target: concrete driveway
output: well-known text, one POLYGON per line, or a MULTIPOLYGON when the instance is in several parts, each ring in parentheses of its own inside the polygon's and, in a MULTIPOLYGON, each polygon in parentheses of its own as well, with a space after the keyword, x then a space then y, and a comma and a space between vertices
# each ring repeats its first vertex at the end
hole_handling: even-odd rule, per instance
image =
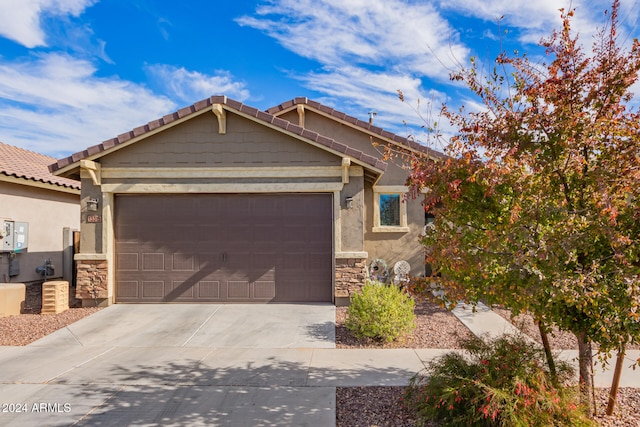
POLYGON ((25 347, 0 347, 0 426, 130 425, 161 426, 198 426, 335 425, 335 384, 322 384, 323 372, 310 366, 315 350, 335 351, 335 307, 330 305, 294 304, 252 305, 114 305, 71 325, 25 347))
POLYGON ((211 304, 119 304, 113 305, 31 344, 31 346, 134 347, 191 347, 214 348, 335 348, 335 306, 327 304, 233 304, 226 305, 211 304))

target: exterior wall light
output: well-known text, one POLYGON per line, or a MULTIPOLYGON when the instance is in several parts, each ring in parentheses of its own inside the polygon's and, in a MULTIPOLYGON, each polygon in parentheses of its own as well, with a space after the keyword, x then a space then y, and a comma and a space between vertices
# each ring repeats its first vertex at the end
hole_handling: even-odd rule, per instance
POLYGON ((86 203, 87 212, 88 211, 94 212, 98 211, 99 202, 97 198, 89 198, 86 203))
POLYGON ((347 197, 346 196, 345 201, 346 207, 347 209, 351 209, 353 206, 353 197, 349 197, 351 196, 347 197))

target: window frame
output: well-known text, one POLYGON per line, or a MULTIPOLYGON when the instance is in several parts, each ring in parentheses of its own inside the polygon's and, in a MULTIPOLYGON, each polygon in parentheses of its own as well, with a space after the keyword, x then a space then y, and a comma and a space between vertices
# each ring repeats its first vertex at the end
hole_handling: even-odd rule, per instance
POLYGON ((407 204, 406 195, 409 189, 405 186, 373 186, 373 223, 372 232, 401 232, 405 233, 410 231, 407 218, 407 204), (380 223, 380 195, 396 195, 400 197, 399 210, 400 225, 387 226, 380 223))

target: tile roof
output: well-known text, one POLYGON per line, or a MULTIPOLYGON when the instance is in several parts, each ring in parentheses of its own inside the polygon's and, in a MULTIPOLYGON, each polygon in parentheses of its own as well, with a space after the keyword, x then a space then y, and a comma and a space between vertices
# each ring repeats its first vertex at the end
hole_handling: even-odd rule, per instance
POLYGON ((0 142, 0 175, 2 175, 54 185, 79 190, 80 188, 80 183, 74 180, 52 175, 47 166, 56 161, 55 158, 14 146, 0 142))
POLYGON ((357 159, 366 164, 383 171, 386 170, 387 164, 375 157, 354 149, 345 144, 301 127, 295 124, 277 117, 271 114, 246 105, 238 101, 230 99, 225 96, 214 96, 204 99, 184 108, 110 139, 67 157, 59 160, 49 166, 50 171, 54 173, 73 164, 111 149, 132 139, 142 136, 147 133, 168 125, 175 121, 209 108, 214 104, 223 104, 227 110, 234 111, 253 117, 256 121, 265 123, 295 134, 305 139, 357 159))
POLYGON ((304 97, 298 97, 268 109, 266 111, 271 114, 276 115, 282 111, 289 110, 298 105, 303 105, 307 106, 333 118, 343 121, 398 144, 426 154, 434 158, 446 158, 444 154, 416 142, 412 140, 387 131, 368 122, 346 114, 330 107, 304 97))

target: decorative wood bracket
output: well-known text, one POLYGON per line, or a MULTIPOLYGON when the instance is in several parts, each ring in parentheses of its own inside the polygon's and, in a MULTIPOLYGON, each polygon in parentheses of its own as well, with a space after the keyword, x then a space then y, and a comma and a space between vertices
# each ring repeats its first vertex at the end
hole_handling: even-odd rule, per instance
POLYGON ((305 110, 303 105, 297 105, 297 110, 299 121, 299 126, 304 128, 305 126, 305 110))
POLYGON ((345 157, 346 158, 342 158, 342 183, 345 184, 349 183, 349 169, 351 164, 351 160, 350 159, 345 157))
POLYGON ((212 110, 213 114, 217 117, 219 126, 219 131, 218 129, 219 134, 226 134, 226 112, 221 104, 213 104, 212 106, 212 110))
POLYGON ((80 167, 88 172, 92 180, 94 185, 99 186, 101 185, 101 165, 93 161, 87 160, 80 160, 80 167))

